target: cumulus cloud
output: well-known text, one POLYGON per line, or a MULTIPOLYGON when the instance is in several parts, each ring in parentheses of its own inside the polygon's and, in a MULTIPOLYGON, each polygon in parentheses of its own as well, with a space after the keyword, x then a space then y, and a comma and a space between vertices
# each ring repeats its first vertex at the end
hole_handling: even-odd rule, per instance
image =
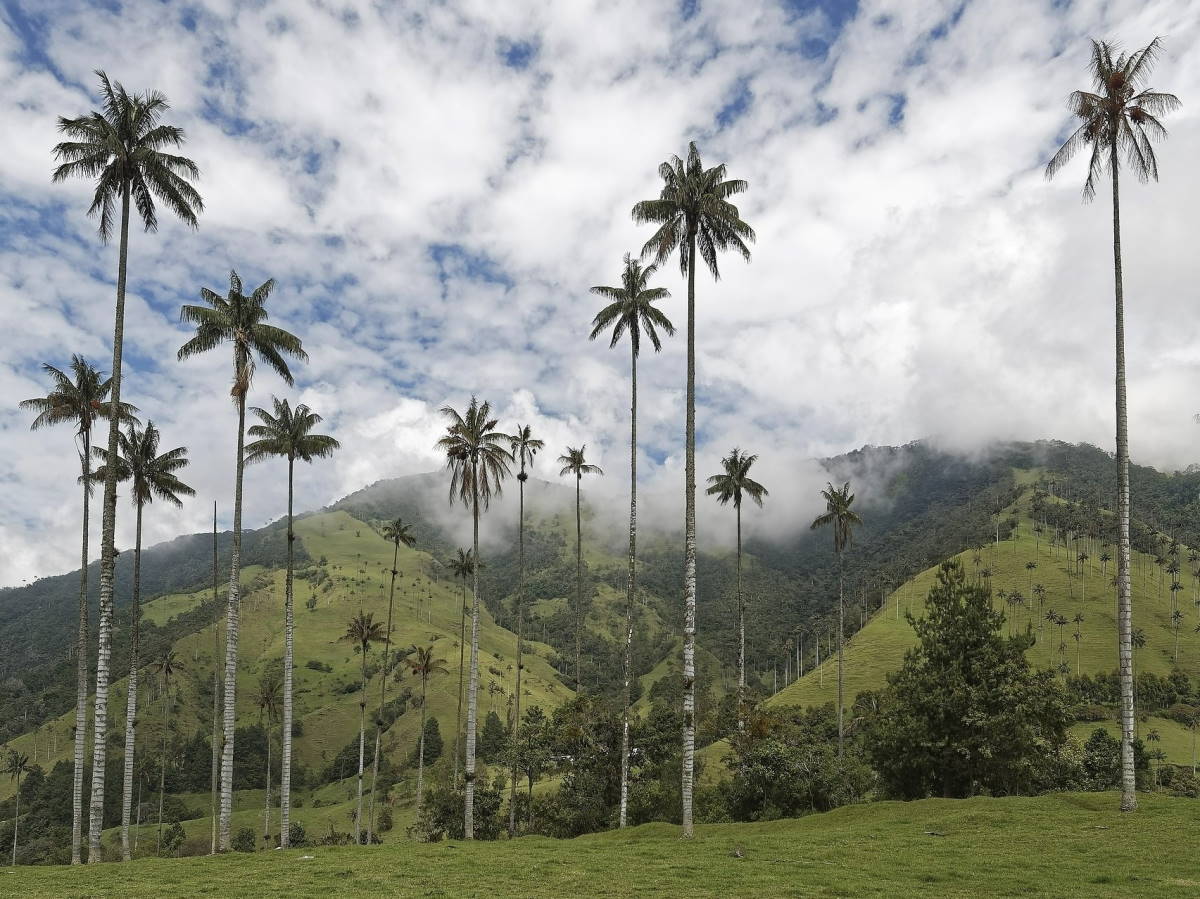
MULTIPOLYGON (((223 291, 232 267, 250 284, 276 277, 271 319, 303 337, 311 357, 292 390, 261 369, 251 403, 268 406, 272 392, 310 403, 345 449, 300 473, 297 505, 315 508, 378 478, 435 469, 440 406, 489 397, 507 426, 528 420, 548 442, 547 457, 581 442, 608 473, 589 487, 603 506, 619 509, 626 495, 628 354, 585 339, 596 304, 587 287, 617 280, 622 252, 639 250, 648 234, 629 219, 631 204, 657 193, 656 165, 692 140, 752 186, 740 205, 759 236, 752 263, 722 259, 721 281, 698 277, 699 476, 710 474, 733 444, 756 453, 773 498, 752 526, 774 533, 810 518, 824 474, 809 460, 866 443, 897 443, 928 436, 965 451, 997 438, 1112 441, 1112 311, 1108 199, 1080 204, 1081 165, 1047 186, 1041 168, 1066 128, 1065 95, 1084 84, 1089 35, 1168 39, 1154 83, 1185 99, 1159 152, 1164 183, 1123 191, 1132 448, 1136 460, 1175 469, 1195 460, 1192 385, 1200 360, 1190 294, 1200 272, 1188 223, 1200 194, 1196 167, 1200 26, 1188 0, 1094 4, 917 2, 598 2, 499 4, 470 0, 442 4, 128 3, 117 6, 15 0, 0 11, 0 328, 6 336, 0 356, 0 585, 77 565, 77 460, 67 431, 31 433, 15 401, 44 392, 40 363, 64 364, 75 351, 108 368, 116 248, 100 246, 85 211, 91 186, 49 183, 55 117, 92 108, 95 67, 134 87, 163 89, 202 169, 206 210, 196 233, 163 216, 160 233, 132 235, 125 396, 161 427, 166 443, 189 445, 199 499, 180 512, 156 508, 146 522, 148 542, 204 527, 211 497, 229 523, 235 427, 228 352, 177 364, 174 352, 187 336, 177 310, 204 286, 223 291)), ((679 335, 639 366, 642 509, 648 521, 677 522, 681 511, 684 346, 679 335)), ((247 483, 246 524, 262 524, 284 509, 283 467, 263 465, 247 483)), ((674 293, 663 309, 682 329, 687 291, 673 263, 658 279, 674 293)), ((701 541, 727 539, 727 517, 707 509, 701 541)), ((119 544, 133 537, 128 514, 119 520, 119 544)))

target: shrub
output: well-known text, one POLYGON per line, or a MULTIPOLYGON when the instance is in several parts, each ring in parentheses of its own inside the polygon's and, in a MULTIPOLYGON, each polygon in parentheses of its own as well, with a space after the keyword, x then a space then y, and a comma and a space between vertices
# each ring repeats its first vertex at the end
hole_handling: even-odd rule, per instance
POLYGON ((183 843, 185 838, 185 832, 180 822, 175 821, 166 828, 163 834, 162 845, 162 849, 169 853, 175 853, 183 843))
POLYGON ((291 822, 289 826, 289 845, 292 847, 303 847, 309 845, 304 827, 298 822, 291 822))
POLYGON ((333 670, 331 666, 318 660, 313 659, 308 661, 306 664, 306 668, 320 672, 329 673, 333 670))
POLYGON ((234 836, 231 841, 231 848, 236 851, 249 853, 255 851, 256 847, 256 839, 254 829, 250 827, 242 827, 234 836))

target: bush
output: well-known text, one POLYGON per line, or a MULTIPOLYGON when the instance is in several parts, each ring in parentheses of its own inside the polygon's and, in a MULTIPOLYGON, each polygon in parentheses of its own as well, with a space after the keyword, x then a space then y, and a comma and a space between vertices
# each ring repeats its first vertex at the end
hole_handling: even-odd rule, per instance
POLYGON ((390 807, 385 806, 382 810, 379 816, 377 830, 381 832, 386 832, 392 829, 394 822, 393 816, 390 807))
POLYGON ((313 659, 315 660, 310 660, 305 664, 307 669, 328 673, 332 672, 332 667, 326 663, 313 659))
POLYGON ((256 836, 253 828, 249 827, 242 827, 234 836, 231 841, 231 848, 235 851, 248 853, 256 851, 256 836))
MULTIPOLYGON (((417 838, 427 842, 438 842, 444 838, 460 840, 464 837, 463 816, 464 790, 450 787, 436 787, 426 792, 420 814, 414 826, 414 833, 417 838)), ((501 811, 503 779, 499 778, 491 786, 483 781, 477 783, 474 798, 474 837, 478 840, 496 840, 504 827, 501 811)))
POLYGON ((307 837, 304 826, 298 822, 290 822, 289 829, 289 845, 292 847, 303 847, 308 845, 307 837))
POLYGON ((161 849, 169 853, 175 853, 183 843, 185 838, 185 832, 180 822, 175 821, 164 830, 161 849))

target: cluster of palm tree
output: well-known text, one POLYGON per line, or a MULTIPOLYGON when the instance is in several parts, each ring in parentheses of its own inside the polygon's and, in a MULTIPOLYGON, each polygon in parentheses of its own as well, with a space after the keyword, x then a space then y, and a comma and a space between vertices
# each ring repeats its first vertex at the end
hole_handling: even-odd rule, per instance
MULTIPOLYGON (((98 71, 102 106, 78 118, 60 118, 54 182, 82 176, 96 185, 87 215, 97 219, 100 239, 119 241, 111 366, 107 377, 76 355, 69 374, 46 364, 51 392, 21 405, 37 412, 33 428, 69 422, 79 438, 83 489, 82 569, 76 649, 77 689, 71 862, 81 862, 89 652, 87 585, 89 495, 93 483, 103 483, 88 862, 100 860, 113 631, 117 483, 130 479, 137 521, 122 827, 122 855, 129 857, 128 833, 137 695, 140 542, 143 507, 155 497, 174 504, 193 492, 175 474, 186 464, 186 449, 158 453, 159 434, 151 421, 142 429, 133 406, 122 401, 123 347, 131 219, 152 233, 158 227, 158 203, 194 229, 203 208, 196 163, 177 152, 186 140, 182 129, 163 121, 169 104, 157 90, 135 94, 98 71), (93 448, 93 428, 101 417, 109 424, 106 445, 93 448)), ((700 262, 719 280, 719 255, 731 251, 748 260, 755 235, 731 199, 747 189, 746 181, 728 178, 724 164, 705 168, 694 141, 683 158, 673 156, 657 169, 663 183, 658 196, 633 206, 634 222, 656 226, 637 258, 625 255, 620 287, 592 288, 608 302, 594 318, 590 338, 611 331, 610 347, 628 332, 631 346, 630 537, 625 650, 626 709, 623 728, 621 824, 624 820, 628 767, 628 703, 636 578, 637 363, 643 335, 659 351, 659 331, 671 336, 675 327, 654 304, 669 294, 648 284, 660 265, 676 254, 687 282, 685 452, 682 809, 683 836, 692 836, 695 719, 696 561, 695 385, 696 277, 700 262)), ((232 271, 225 294, 202 288, 200 305, 183 305, 180 317, 196 329, 177 354, 180 361, 225 346, 232 350, 237 429, 230 575, 226 606, 223 686, 219 810, 214 850, 229 849, 238 655, 243 481, 245 464, 276 456, 288 459, 288 542, 282 706, 281 844, 288 846, 293 664, 292 515, 294 463, 329 456, 339 444, 311 431, 322 419, 306 407, 272 397, 273 411, 250 408, 259 420, 245 443, 247 402, 258 362, 270 367, 290 386, 295 383, 287 359, 307 360, 300 338, 268 322, 266 304, 276 283, 269 279, 247 294, 237 273, 232 271)), ((1167 134, 1159 118, 1179 106, 1177 97, 1145 87, 1161 45, 1158 39, 1130 54, 1105 41, 1092 42, 1093 90, 1072 93, 1069 108, 1080 123, 1046 166, 1051 178, 1080 150, 1091 153, 1083 199, 1092 200, 1105 173, 1111 175, 1116 327, 1116 456, 1118 475, 1116 565, 1122 710, 1122 809, 1134 809, 1132 645, 1128 447, 1119 179, 1122 164, 1142 182, 1159 176, 1152 141, 1167 134)), ((466 837, 472 838, 479 644, 479 521, 516 462, 521 484, 521 583, 516 602, 519 680, 524 612, 524 481, 540 444, 524 426, 513 436, 499 431, 489 403, 473 398, 463 414, 446 406, 447 433, 438 443, 450 469, 450 502, 461 501, 473 515, 473 546, 452 571, 472 584, 470 656, 467 698, 464 817, 466 837)), ((743 719, 745 673, 740 520, 743 494, 760 504, 767 491, 747 476, 756 457, 733 451, 708 489, 723 503, 733 502, 738 515, 739 726, 743 719)), ((840 567, 837 638, 839 752, 843 741, 844 554, 859 519, 850 508, 854 495, 830 484, 824 495, 828 509, 812 527, 831 526, 840 567)), ((584 475, 602 472, 586 461, 583 445, 560 456, 561 474, 576 478, 575 684, 582 691, 581 642, 586 616, 582 555, 581 483, 584 475)), ((347 632, 364 653, 371 642, 385 642, 385 668, 390 659, 391 599, 387 627, 360 613, 347 632)), ((356 839, 362 816, 366 674, 360 699, 360 751, 356 839)), ((388 537, 397 547, 408 540, 393 530, 388 537)))

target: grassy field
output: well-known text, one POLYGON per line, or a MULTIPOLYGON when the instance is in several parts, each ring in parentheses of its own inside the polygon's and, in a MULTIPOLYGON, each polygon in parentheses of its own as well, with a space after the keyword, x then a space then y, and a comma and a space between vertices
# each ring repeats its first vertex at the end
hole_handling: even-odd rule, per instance
POLYGON ((801 819, 752 824, 698 826, 694 841, 681 842, 675 825, 657 824, 563 841, 525 837, 517 842, 420 844, 400 840, 375 847, 323 847, 196 859, 153 859, 83 868, 21 868, 4 874, 5 895, 55 897, 111 896, 156 897, 283 895, 294 897, 361 896, 661 896, 968 897, 991 896, 1196 896, 1200 887, 1193 860, 1179 842, 1195 825, 1195 802, 1147 795, 1136 814, 1121 815, 1115 794, 1065 794, 1037 798, 945 800, 853 806, 801 819))
MULTIPOLYGON (((1034 534, 1032 522, 1023 516, 1013 538, 983 548, 976 567, 973 549, 957 555, 969 575, 989 568, 997 603, 1021 630, 1032 624, 1038 641, 1028 654, 1032 663, 1042 668, 1066 662, 1072 674, 1116 671, 1117 626, 1115 612, 1114 561, 1103 565, 1097 555, 1083 563, 1082 573, 1072 573, 1063 546, 1052 547, 1034 534), (1031 585, 1041 583, 1046 589, 1044 604, 1027 602, 1026 608, 1013 610, 998 598, 999 591, 1018 591, 1028 600, 1032 599, 1031 585), (1066 652, 1060 651, 1059 631, 1042 618, 1051 608, 1068 618, 1062 632, 1066 652), (1082 615, 1079 641, 1074 640, 1076 614, 1082 615), (1030 561, 1037 566, 1031 571, 1025 567, 1030 561)), ((865 627, 848 640, 845 647, 845 698, 849 704, 860 691, 885 687, 887 673, 900 667, 905 651, 915 644, 915 635, 904 615, 922 616, 925 597, 937 573, 930 567, 888 595, 885 608, 875 611, 865 627)), ((1175 667, 1175 636, 1169 578, 1162 578, 1151 557, 1133 552, 1133 622, 1145 632, 1146 645, 1135 653, 1135 669, 1166 676, 1175 667)), ((767 699, 767 705, 810 705, 836 701, 836 657, 828 657, 826 636, 822 635, 822 664, 767 699)), ((1182 590, 1177 598, 1184 617, 1179 633, 1179 668, 1194 678, 1200 677, 1200 634, 1195 631, 1198 611, 1192 600, 1194 590, 1185 547, 1180 556, 1182 590)), ((1173 744, 1162 747, 1174 761, 1184 761, 1173 744)), ((1186 762, 1192 761, 1189 735, 1186 762)), ((857 605, 846 614, 858 614, 857 605)))

